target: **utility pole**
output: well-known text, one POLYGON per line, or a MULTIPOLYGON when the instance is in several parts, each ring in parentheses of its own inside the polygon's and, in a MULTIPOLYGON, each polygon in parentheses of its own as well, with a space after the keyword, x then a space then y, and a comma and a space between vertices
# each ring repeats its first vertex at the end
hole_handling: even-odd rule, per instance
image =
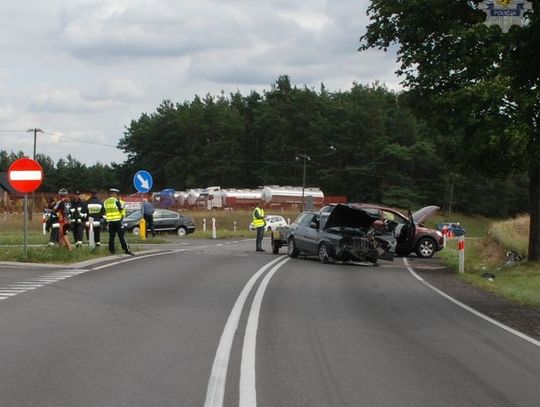
MULTIPOLYGON (((43 130, 42 130, 38 128, 34 128, 32 129, 28 129, 27 132, 33 132, 34 136, 33 145, 33 159, 35 162, 36 158, 36 152, 37 134, 38 132, 43 133, 43 130)), ((34 207, 34 201, 35 199, 34 192, 32 192, 32 196, 31 203, 29 211, 29 219, 32 220, 33 213, 34 207)))
POLYGON ((304 159, 303 160, 303 170, 302 191, 302 195, 301 199, 302 203, 302 212, 304 209, 305 205, 304 201, 306 176, 306 161, 310 161, 311 159, 308 155, 304 154, 299 154, 296 156, 296 160, 304 159))

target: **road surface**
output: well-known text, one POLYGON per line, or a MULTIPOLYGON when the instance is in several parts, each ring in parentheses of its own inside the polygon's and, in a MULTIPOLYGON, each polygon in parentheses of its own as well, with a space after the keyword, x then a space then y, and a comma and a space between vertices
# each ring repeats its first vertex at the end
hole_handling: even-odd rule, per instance
POLYGON ((254 241, 207 241, 185 240, 183 245, 133 258, 120 256, 75 267, 37 267, 0 265, 0 405, 9 407, 48 406, 142 406, 258 406, 263 407, 320 406, 456 406, 540 406, 540 346, 469 312, 422 284, 407 269, 402 259, 381 263, 379 267, 336 264, 323 265, 313 260, 254 252, 254 241))

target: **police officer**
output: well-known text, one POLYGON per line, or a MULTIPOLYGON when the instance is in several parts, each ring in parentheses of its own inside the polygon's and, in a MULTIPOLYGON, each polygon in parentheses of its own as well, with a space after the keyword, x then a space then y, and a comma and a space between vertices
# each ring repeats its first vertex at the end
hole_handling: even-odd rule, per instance
POLYGON ((118 189, 111 188, 109 191, 109 197, 103 202, 109 229, 109 250, 113 255, 115 252, 115 242, 114 242, 116 234, 118 234, 121 246, 125 253, 134 256, 134 255, 130 250, 124 235, 124 230, 122 226, 122 220, 125 215, 125 202, 118 197, 119 191, 118 189))
POLYGON ((73 234, 76 247, 81 247, 82 243, 84 230, 86 223, 88 214, 87 211, 86 203, 82 201, 80 191, 75 191, 75 195, 71 202, 71 221, 73 230, 73 234))
POLYGON ((264 209, 260 208, 261 204, 258 204, 255 208, 253 212, 253 217, 252 224, 254 228, 256 228, 257 235, 256 238, 256 251, 260 252, 265 251, 262 247, 262 242, 264 235, 264 231, 266 224, 264 216, 264 209))
POLYGON ((86 203, 87 208, 88 212, 87 233, 87 239, 89 240, 88 232, 91 226, 94 233, 94 239, 96 247, 100 247, 101 243, 100 234, 101 230, 101 226, 104 220, 105 210, 103 203, 97 196, 97 190, 93 189, 91 192, 91 196, 86 203), (89 223, 92 222, 92 225, 89 223))

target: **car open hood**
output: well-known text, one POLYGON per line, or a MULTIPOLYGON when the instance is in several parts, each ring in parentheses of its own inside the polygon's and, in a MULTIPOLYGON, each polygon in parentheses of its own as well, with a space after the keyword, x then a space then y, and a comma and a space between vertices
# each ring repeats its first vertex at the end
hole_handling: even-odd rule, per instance
POLYGON ((369 213, 362 209, 345 205, 337 204, 330 213, 324 225, 324 230, 337 227, 364 228, 371 226, 376 219, 369 215, 369 213))
POLYGON ((422 223, 428 218, 437 212, 440 208, 437 206, 427 206, 417 211, 412 214, 412 217, 415 223, 419 223, 420 224, 422 223))

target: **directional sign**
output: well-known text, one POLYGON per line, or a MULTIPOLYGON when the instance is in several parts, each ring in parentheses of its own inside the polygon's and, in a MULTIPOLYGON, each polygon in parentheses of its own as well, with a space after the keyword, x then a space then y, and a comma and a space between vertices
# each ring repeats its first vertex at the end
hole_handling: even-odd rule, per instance
POLYGON ((151 174, 148 172, 143 170, 139 170, 135 175, 133 180, 136 190, 141 193, 144 193, 149 192, 153 185, 153 180, 151 174))
POLYGON ((12 187, 17 191, 23 193, 27 193, 35 191, 41 184, 43 180, 43 171, 39 163, 29 158, 20 158, 12 163, 8 170, 8 179, 12 187))

